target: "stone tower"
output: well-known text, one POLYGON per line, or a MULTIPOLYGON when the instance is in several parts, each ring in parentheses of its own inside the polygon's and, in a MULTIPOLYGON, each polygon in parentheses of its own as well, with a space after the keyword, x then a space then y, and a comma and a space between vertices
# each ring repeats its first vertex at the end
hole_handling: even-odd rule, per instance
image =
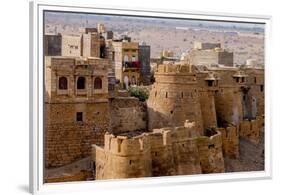
POLYGON ((149 98, 147 102, 148 108, 148 114, 149 118, 148 125, 149 129, 159 128, 163 127, 172 126, 179 126, 184 123, 185 120, 194 121, 196 124, 196 128, 199 134, 203 135, 203 129, 201 111, 198 89, 197 88, 197 82, 195 73, 191 71, 191 66, 185 65, 176 65, 167 64, 163 65, 159 65, 157 70, 155 73, 155 81, 150 92, 149 98))

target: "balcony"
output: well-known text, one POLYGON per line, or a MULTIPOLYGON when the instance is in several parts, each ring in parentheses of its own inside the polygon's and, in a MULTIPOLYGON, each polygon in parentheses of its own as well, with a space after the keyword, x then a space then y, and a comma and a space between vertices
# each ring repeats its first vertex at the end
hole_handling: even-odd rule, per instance
POLYGON ((123 62, 123 71, 132 69, 137 70, 135 69, 140 69, 140 62, 138 61, 134 61, 132 62, 123 62))

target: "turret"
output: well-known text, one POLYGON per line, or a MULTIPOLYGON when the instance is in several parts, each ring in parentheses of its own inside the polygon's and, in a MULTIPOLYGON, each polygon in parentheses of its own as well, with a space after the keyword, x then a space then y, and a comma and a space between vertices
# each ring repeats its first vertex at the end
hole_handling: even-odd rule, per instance
POLYGON ((160 128, 168 126, 181 126, 185 121, 187 119, 195 122, 197 131, 201 134, 203 133, 201 111, 197 87, 197 82, 195 73, 191 71, 191 67, 188 65, 178 65, 167 64, 163 65, 159 65, 158 69, 155 73, 155 78, 156 80, 152 87, 147 103, 148 107, 149 123, 149 129, 160 128))

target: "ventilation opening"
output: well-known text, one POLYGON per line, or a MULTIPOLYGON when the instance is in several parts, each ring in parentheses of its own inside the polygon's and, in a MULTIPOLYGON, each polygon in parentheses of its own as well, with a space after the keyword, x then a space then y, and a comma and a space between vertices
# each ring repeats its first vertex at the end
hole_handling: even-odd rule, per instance
POLYGON ((173 114, 173 110, 171 110, 170 113, 173 114))
POLYGON ((211 144, 207 147, 210 149, 215 147, 215 145, 213 144, 211 144))
POLYGON ((76 121, 78 122, 81 121, 79 122, 83 121, 83 112, 77 112, 76 115, 76 121))
POLYGON ((264 90, 264 86, 262 85, 260 85, 260 91, 263 92, 264 90))
POLYGON ((209 81, 211 80, 207 81, 209 87, 213 86, 213 81, 209 81))
POLYGON ((106 54, 106 50, 105 46, 100 46, 100 58, 105 58, 106 54))

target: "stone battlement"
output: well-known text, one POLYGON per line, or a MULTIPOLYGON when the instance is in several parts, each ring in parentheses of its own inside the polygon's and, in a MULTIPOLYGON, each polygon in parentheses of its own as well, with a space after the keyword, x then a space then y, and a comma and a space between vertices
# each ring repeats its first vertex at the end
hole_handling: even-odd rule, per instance
POLYGON ((139 135, 134 137, 129 138, 126 136, 115 136, 112 134, 106 133, 105 136, 105 144, 104 149, 112 154, 121 156, 140 155, 145 151, 149 149, 150 148, 150 144, 148 142, 147 136, 144 134, 139 135))
POLYGON ((159 65, 155 73, 155 75, 160 74, 188 74, 186 75, 192 74, 191 66, 189 65, 173 64, 162 64, 160 65, 159 65))
POLYGON ((263 126, 263 120, 265 120, 261 117, 257 117, 256 119, 250 120, 244 120, 240 122, 240 133, 239 131, 240 137, 247 139, 253 143, 258 144, 260 141, 260 136, 263 126))
POLYGON ((214 130, 211 134, 200 136, 195 128, 195 124, 190 122, 186 121, 184 126, 180 127, 169 127, 158 129, 153 129, 153 131, 130 137, 125 134, 115 136, 106 132, 104 148, 94 145, 93 146, 93 159, 96 163, 96 179, 130 178, 135 177, 175 175, 184 175, 206 173, 213 173, 224 172, 224 161, 222 151, 222 141, 220 132, 214 130), (107 174, 102 173, 107 172, 107 174))

